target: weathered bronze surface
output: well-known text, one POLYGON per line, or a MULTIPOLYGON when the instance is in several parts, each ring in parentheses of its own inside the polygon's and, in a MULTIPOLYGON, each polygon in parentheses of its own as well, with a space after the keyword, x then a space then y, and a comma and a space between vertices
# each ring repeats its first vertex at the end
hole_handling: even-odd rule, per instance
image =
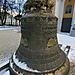
POLYGON ((20 45, 18 49, 15 54, 16 58, 17 59, 22 63, 26 63, 29 68, 34 69, 32 70, 34 71, 31 71, 26 69, 22 69, 19 65, 18 67, 17 63, 13 62, 15 60, 13 59, 12 58, 13 68, 14 70, 18 69, 17 72, 19 69, 19 73, 20 72, 24 75, 34 75, 39 74, 37 75, 41 74, 39 75, 45 74, 49 74, 47 73, 54 75, 67 75, 67 74, 69 70, 69 62, 66 56, 63 51, 62 52, 58 46, 56 38, 57 28, 57 18, 53 15, 51 14, 51 10, 53 6, 53 4, 50 4, 50 0, 28 0, 25 5, 25 9, 27 10, 27 14, 23 17, 22 17, 21 21, 22 25, 21 26, 21 30, 22 36, 20 45), (37 70, 39 72, 35 72, 34 70, 37 70))

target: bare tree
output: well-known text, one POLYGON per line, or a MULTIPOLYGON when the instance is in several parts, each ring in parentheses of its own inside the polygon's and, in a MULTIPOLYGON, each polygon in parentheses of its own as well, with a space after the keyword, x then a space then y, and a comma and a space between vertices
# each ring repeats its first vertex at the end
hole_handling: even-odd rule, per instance
POLYGON ((7 10, 6 12, 7 9, 6 4, 6 0, 5 0, 3 4, 3 9, 4 10, 0 11, 0 15, 1 25, 5 25, 7 16, 7 10))

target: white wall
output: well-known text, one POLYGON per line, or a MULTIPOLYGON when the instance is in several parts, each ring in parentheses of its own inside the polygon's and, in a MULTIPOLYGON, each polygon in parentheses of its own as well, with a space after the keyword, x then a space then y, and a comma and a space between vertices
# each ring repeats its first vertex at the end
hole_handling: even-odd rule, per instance
POLYGON ((57 28, 57 32, 60 32, 61 30, 62 21, 64 10, 64 1, 66 0, 56 0, 56 4, 55 15, 56 16, 58 17, 58 21, 57 28))
POLYGON ((58 0, 56 0, 55 12, 55 16, 58 17, 59 15, 59 11, 60 1, 58 0))
POLYGON ((74 11, 73 15, 72 24, 73 26, 75 23, 75 4, 74 7, 74 11))
POLYGON ((70 35, 75 37, 75 4, 74 6, 74 11, 72 20, 72 24, 71 28, 70 35))

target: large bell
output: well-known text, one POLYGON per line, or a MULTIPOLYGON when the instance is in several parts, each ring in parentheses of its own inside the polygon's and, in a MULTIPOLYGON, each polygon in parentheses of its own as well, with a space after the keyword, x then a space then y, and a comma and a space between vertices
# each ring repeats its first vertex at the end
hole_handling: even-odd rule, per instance
POLYGON ((27 12, 25 16, 22 17, 21 21, 22 25, 21 26, 21 30, 22 36, 20 45, 18 49, 13 55, 11 60, 10 61, 10 65, 11 75, 68 75, 69 69, 69 61, 65 54, 64 53, 58 46, 56 37, 57 29, 57 19, 53 14, 52 16, 51 11, 50 9, 52 5, 49 5, 49 0, 28 0, 25 5, 25 8, 27 12))

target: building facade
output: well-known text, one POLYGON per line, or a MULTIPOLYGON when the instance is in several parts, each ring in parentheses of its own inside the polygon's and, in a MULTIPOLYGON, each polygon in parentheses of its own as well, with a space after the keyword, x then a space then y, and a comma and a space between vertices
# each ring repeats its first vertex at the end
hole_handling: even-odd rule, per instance
POLYGON ((75 32, 75 0, 56 0, 56 10, 55 14, 58 18, 58 32, 61 32, 70 33, 72 36, 75 32))

